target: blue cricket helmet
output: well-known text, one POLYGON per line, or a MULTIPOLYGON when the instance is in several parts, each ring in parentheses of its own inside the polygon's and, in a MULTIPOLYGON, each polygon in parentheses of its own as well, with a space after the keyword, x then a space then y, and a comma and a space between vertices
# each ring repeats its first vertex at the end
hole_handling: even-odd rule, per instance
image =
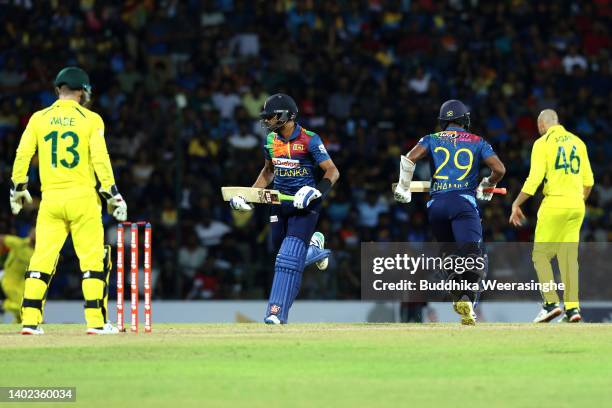
POLYGON ((470 113, 467 107, 459 100, 453 99, 445 102, 441 106, 438 119, 441 127, 445 130, 451 122, 456 123, 460 125, 468 131, 470 124, 470 113))
POLYGON ((269 97, 265 102, 262 110, 260 114, 260 118, 264 127, 271 131, 276 131, 285 125, 288 121, 297 119, 298 109, 296 102, 289 95, 278 93, 269 97))

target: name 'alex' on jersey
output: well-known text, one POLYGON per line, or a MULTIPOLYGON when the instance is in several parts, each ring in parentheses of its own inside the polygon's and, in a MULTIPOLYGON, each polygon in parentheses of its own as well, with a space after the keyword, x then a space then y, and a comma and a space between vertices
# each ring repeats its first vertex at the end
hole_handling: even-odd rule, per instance
POLYGON ((451 191, 464 191, 473 195, 479 183, 478 177, 481 161, 495 154, 490 144, 479 136, 468 132, 458 127, 450 127, 444 131, 431 134, 422 138, 418 143, 427 149, 430 157, 430 162, 432 169, 432 178, 431 195, 451 191))
POLYGON ((316 187, 314 172, 315 168, 322 162, 330 158, 319 136, 315 133, 307 130, 296 124, 295 128, 290 137, 286 139, 274 132, 268 134, 264 148, 264 152, 266 159, 271 161, 274 167, 274 188, 285 194, 294 194, 303 186, 316 187))

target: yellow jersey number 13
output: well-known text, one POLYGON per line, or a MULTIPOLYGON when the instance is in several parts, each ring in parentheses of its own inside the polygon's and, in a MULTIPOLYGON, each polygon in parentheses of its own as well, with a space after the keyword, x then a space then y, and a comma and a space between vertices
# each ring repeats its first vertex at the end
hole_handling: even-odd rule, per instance
POLYGON ((71 169, 78 165, 80 161, 80 155, 76 149, 79 143, 79 137, 74 131, 66 131, 60 135, 58 131, 52 131, 43 138, 44 141, 51 143, 51 164, 53 168, 58 168, 58 138, 65 139, 70 139, 70 145, 66 146, 65 151, 66 155, 62 154, 63 158, 59 162, 60 165, 66 168, 71 169))

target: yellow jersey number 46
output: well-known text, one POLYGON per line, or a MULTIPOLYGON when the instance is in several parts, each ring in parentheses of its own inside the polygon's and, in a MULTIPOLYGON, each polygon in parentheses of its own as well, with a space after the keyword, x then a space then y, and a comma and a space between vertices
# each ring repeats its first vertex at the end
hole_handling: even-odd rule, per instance
POLYGON ((577 150, 576 146, 572 146, 571 151, 568 158, 566 155, 566 151, 564 146, 559 146, 557 152, 555 163, 555 170, 564 170, 565 174, 569 174, 570 171, 573 174, 578 174, 580 170, 580 158, 575 151, 577 150))

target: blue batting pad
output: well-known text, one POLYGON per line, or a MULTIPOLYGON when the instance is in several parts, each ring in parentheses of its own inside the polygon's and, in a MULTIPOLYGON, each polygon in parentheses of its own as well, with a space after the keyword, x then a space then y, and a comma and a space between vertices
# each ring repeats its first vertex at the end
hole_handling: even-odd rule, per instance
POLYGON ((278 316, 282 323, 286 323, 289 310, 293 302, 299 291, 307 252, 307 244, 302 240, 293 236, 288 236, 283 241, 276 258, 275 272, 268 307, 266 313, 266 317, 270 314, 274 314, 278 316))

